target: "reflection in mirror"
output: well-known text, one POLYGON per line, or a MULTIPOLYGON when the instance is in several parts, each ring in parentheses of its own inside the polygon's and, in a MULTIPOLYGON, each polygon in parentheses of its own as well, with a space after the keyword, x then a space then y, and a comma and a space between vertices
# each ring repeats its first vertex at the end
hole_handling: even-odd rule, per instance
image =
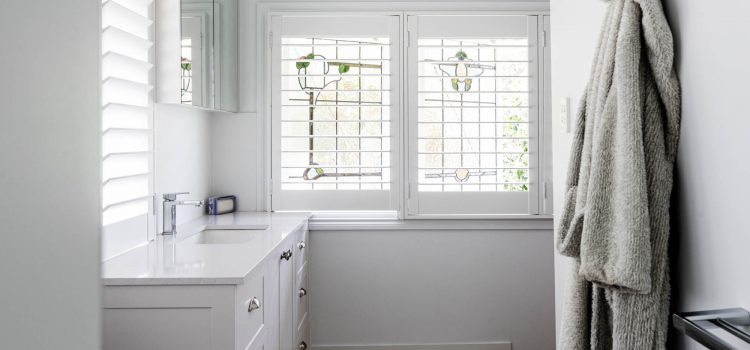
POLYGON ((210 108, 214 108, 215 93, 214 88, 217 78, 214 63, 215 59, 214 54, 217 50, 214 38, 219 37, 217 32, 218 26, 215 19, 220 17, 215 15, 218 10, 218 4, 215 5, 213 1, 199 0, 182 0, 181 5, 181 59, 180 66, 181 70, 180 99, 181 104, 210 108))

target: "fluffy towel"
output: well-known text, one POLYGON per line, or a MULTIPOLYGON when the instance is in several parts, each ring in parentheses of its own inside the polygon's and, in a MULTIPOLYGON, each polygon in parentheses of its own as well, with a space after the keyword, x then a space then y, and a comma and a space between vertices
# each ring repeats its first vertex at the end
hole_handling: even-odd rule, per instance
POLYGON ((566 295, 560 344, 562 349, 664 349, 666 340, 669 309, 669 274, 668 267, 669 207, 680 122, 680 90, 673 64, 673 39, 660 0, 610 0, 590 80, 578 114, 563 210, 556 244, 561 254, 575 258, 575 270, 566 295))

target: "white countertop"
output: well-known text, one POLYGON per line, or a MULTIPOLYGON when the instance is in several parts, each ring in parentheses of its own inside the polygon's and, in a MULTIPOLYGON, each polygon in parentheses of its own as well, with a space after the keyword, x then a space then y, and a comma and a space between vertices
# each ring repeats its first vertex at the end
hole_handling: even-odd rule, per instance
POLYGON ((200 284, 242 284, 246 275, 254 269, 290 234, 306 222, 311 214, 305 213, 238 212, 214 216, 204 216, 178 227, 176 237, 158 235, 154 241, 103 262, 103 285, 177 285, 200 284), (261 225, 268 225, 268 229, 253 231, 258 236, 245 243, 235 244, 194 244, 183 240, 205 229, 251 229, 261 225))

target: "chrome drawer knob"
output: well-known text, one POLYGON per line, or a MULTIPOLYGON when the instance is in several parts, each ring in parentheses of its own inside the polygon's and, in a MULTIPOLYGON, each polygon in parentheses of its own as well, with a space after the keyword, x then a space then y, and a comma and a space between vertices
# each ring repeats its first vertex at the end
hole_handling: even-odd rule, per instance
POLYGON ((305 248, 306 247, 306 243, 303 241, 302 241, 298 243, 298 248, 301 250, 305 248))
POLYGON ((281 258, 287 261, 292 257, 292 253, 291 249, 283 252, 282 251, 281 258))
POLYGON ((301 350, 306 350, 307 348, 307 346, 306 342, 302 341, 302 343, 301 341, 298 347, 301 350))
POLYGON ((261 301, 258 298, 254 297, 249 301, 248 306, 248 312, 252 312, 252 311, 260 308, 262 304, 261 305, 261 301))
POLYGON ((301 298, 307 294, 307 292, 305 288, 300 288, 298 294, 299 297, 301 298))

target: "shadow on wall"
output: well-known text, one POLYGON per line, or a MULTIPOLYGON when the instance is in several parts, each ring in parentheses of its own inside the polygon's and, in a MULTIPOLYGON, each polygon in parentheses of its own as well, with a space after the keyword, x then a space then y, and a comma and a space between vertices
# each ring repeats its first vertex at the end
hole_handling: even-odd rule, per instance
MULTIPOLYGON (((683 230, 681 216, 684 211, 681 205, 683 202, 683 196, 681 195, 684 190, 679 166, 675 163, 674 174, 674 181, 671 202, 670 216, 671 226, 669 254, 670 260, 671 287, 670 315, 669 330, 667 344, 667 349, 683 349, 687 346, 685 336, 674 328, 671 319, 671 314, 677 312, 677 306, 683 304, 681 297, 680 289, 675 287, 684 284, 683 279, 689 276, 683 276, 679 267, 679 262, 683 260, 679 253, 682 251, 684 237, 680 234, 683 230)), ((672 32, 674 41, 675 63, 675 68, 679 73, 681 60, 680 49, 681 38, 679 29, 681 24, 677 11, 670 11, 670 9, 674 9, 676 5, 673 0, 664 0, 663 3, 672 32)))
POLYGON ((681 270, 679 262, 683 260, 679 253, 683 250, 683 237, 680 233, 684 231, 681 222, 680 214, 682 210, 680 203, 682 203, 682 186, 679 168, 675 167, 674 176, 674 185, 672 194, 670 215, 671 227, 669 252, 670 262, 671 284, 670 319, 667 343, 667 349, 682 349, 686 348, 687 344, 685 335, 674 328, 671 317, 672 314, 678 311, 678 307, 684 303, 681 297, 680 289, 675 286, 684 285, 684 279, 690 277, 680 273, 681 270))

